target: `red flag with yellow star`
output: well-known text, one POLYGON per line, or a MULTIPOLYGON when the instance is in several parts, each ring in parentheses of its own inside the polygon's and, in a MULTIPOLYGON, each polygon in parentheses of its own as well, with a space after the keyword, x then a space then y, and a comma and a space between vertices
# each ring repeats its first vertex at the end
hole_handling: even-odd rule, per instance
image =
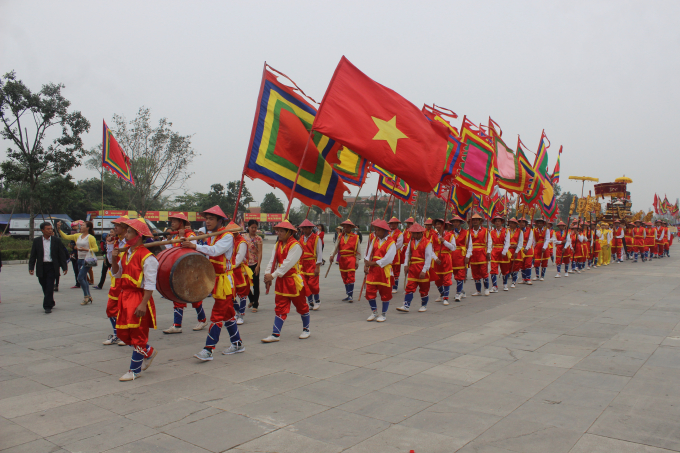
POLYGON ((440 180, 446 159, 448 130, 443 124, 427 120, 420 109, 394 91, 376 82, 364 74, 343 56, 337 67, 315 118, 313 129, 341 143, 372 163, 388 170, 407 182, 413 189, 429 192, 440 180))

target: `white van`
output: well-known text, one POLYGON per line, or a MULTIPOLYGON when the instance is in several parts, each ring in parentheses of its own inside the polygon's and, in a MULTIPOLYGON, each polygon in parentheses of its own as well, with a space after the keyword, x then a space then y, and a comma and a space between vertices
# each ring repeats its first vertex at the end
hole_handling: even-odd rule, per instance
MULTIPOLYGON (((37 215, 34 220, 34 237, 40 236, 40 224, 44 222, 51 222, 55 226, 57 221, 62 221, 62 230, 67 234, 71 233, 70 229, 71 219, 52 216, 47 216, 37 215)), ((30 218, 12 218, 9 223, 9 232, 11 236, 24 237, 29 237, 30 227, 30 218)))

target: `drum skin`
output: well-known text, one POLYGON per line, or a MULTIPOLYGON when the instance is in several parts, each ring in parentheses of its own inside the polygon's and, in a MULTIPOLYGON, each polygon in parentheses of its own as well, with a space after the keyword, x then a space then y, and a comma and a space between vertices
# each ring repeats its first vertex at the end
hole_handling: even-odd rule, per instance
POLYGON ((193 303, 201 301, 211 294, 215 284, 216 275, 212 265, 206 256, 192 249, 179 247, 174 247, 164 250, 156 256, 159 263, 157 275, 157 290, 162 296, 171 301, 186 303, 193 303))

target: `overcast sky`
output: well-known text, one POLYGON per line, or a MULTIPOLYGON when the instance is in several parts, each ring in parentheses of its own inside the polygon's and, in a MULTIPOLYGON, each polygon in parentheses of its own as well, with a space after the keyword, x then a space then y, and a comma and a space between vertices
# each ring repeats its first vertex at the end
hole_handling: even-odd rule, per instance
MULTIPOLYGON (((311 96, 320 101, 342 54, 376 81, 388 86, 418 106, 434 102, 480 123, 490 116, 503 128, 503 138, 514 146, 517 134, 534 151, 544 128, 551 142, 549 168, 554 165, 560 144, 564 146, 560 186, 580 194, 582 184, 566 179, 570 175, 588 175, 607 183, 624 174, 632 178, 633 209, 649 209, 655 192, 674 202, 680 193, 677 139, 680 63, 680 1, 445 1, 441 2, 371 1, 302 2, 284 1, 231 2, 221 1, 4 1, 0 1, 0 73, 12 70, 36 92, 46 82, 65 83, 64 94, 93 124, 85 139, 87 148, 101 143, 101 118, 111 122, 114 112, 132 119, 140 106, 150 107, 154 121, 167 116, 180 134, 193 134, 193 144, 199 155, 193 163, 186 190, 207 192, 211 184, 239 179, 249 140, 264 61, 290 76, 311 96)), ((258 203, 270 188, 265 182, 245 180, 258 203)), ((77 180, 95 175, 81 167, 73 172, 77 180)), ((362 195, 374 192, 377 179, 369 179, 362 195)))

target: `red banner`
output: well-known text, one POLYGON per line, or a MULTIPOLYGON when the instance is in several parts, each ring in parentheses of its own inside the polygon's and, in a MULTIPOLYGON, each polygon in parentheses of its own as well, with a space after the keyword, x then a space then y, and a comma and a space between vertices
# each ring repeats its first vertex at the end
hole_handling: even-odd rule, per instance
MULTIPOLYGON (((139 217, 136 211, 115 210, 105 210, 103 211, 88 211, 87 214, 93 217, 99 216, 103 213, 104 216, 108 216, 119 217, 127 215, 130 219, 139 217)), ((151 221, 169 221, 168 217, 173 214, 179 213, 179 211, 147 211, 145 218, 151 221)), ((205 221, 205 218, 200 213, 194 212, 181 212, 182 214, 186 215, 189 221, 205 221)))
POLYGON ((255 220, 259 222, 281 222, 283 219, 283 214, 267 214, 261 213, 263 214, 251 213, 244 213, 244 221, 246 222, 250 220, 255 220))
POLYGON ((624 198, 626 194, 626 183, 603 183, 601 184, 595 184, 594 187, 595 191, 595 195, 603 197, 605 196, 612 197, 624 198))

